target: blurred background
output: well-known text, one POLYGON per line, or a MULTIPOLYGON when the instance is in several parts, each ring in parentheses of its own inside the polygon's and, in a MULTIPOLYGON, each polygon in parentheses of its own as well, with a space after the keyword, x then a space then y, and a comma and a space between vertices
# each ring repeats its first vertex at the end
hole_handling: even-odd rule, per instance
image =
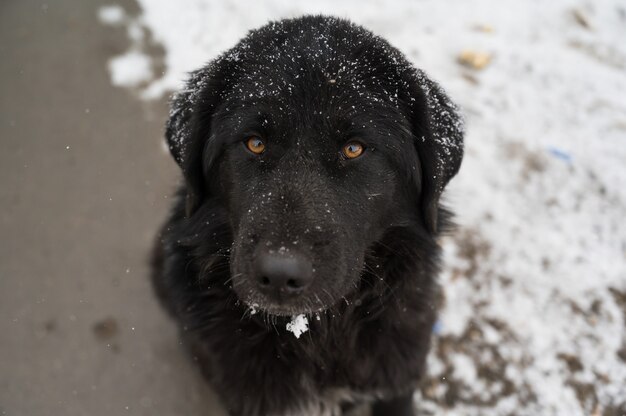
POLYGON ((429 374, 416 396, 416 405, 425 415, 626 415, 626 4, 620 0, 499 2, 495 0, 461 1, 265 1, 249 2, 193 0, 174 2, 151 0, 77 1, 3 0, 0 11, 0 415, 222 415, 219 405, 180 345, 175 328, 156 303, 149 284, 147 260, 152 240, 169 207, 169 199, 181 175, 162 143, 168 96, 181 86, 187 74, 235 44, 247 31, 274 19, 316 12, 346 17, 382 35, 443 86, 462 109, 466 120, 466 155, 461 171, 448 188, 445 201, 458 213, 458 230, 443 239, 446 266, 441 278, 445 300, 429 360, 429 374))

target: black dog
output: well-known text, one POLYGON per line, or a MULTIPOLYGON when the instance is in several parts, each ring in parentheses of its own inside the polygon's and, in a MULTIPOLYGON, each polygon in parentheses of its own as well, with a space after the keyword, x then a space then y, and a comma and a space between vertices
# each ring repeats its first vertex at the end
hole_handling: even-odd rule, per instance
POLYGON ((450 217, 438 202, 445 185, 458 171, 462 157, 462 128, 456 109, 440 88, 385 41, 349 21, 317 16, 274 22, 252 32, 235 47, 192 75, 185 90, 175 96, 166 134, 170 150, 184 173, 185 181, 171 215, 159 237, 154 256, 154 284, 160 299, 179 323, 186 342, 232 415, 338 415, 353 403, 369 401, 377 415, 412 414, 412 393, 424 371, 431 330, 436 317, 438 260, 440 252, 436 239, 450 217))

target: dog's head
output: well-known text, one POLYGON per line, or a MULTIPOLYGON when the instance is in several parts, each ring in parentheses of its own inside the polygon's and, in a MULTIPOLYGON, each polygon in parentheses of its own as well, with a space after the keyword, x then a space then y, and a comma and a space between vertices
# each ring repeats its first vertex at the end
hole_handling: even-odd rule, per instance
POLYGON ((437 85, 409 64, 399 51, 368 31, 343 20, 321 17, 307 17, 273 23, 250 33, 238 45, 192 75, 185 90, 176 96, 167 128, 167 140, 172 153, 184 173, 187 186, 187 216, 194 217, 210 199, 224 207, 234 240, 230 257, 231 284, 241 300, 273 314, 295 314, 328 308, 359 286, 367 250, 393 227, 418 227, 434 236, 438 226, 439 197, 446 183, 458 172, 462 156, 462 127, 455 108, 437 85))

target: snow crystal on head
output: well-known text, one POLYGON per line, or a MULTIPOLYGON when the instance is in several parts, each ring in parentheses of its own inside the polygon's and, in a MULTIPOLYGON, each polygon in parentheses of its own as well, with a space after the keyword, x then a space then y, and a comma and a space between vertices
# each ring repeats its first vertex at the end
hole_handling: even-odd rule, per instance
POLYGON ((206 89, 211 78, 211 74, 218 63, 212 62, 204 68, 193 72, 188 80, 184 89, 174 94, 171 100, 170 105, 169 119, 167 125, 167 136, 168 146, 177 163, 182 164, 191 133, 189 121, 198 103, 201 93, 206 89))
POLYGON ((458 163, 451 163, 462 150, 462 121, 456 114, 456 108, 445 96, 438 86, 410 64, 403 55, 384 40, 361 27, 344 20, 330 17, 310 16, 302 18, 272 22, 250 33, 235 46, 204 68, 192 74, 184 89, 174 98, 170 115, 168 144, 177 162, 182 164, 190 135, 189 120, 201 97, 219 94, 220 102, 227 108, 254 108, 263 102, 278 108, 282 114, 290 117, 302 112, 302 91, 334 89, 357 99, 343 98, 352 108, 343 108, 347 114, 363 113, 378 106, 395 107, 398 111, 398 118, 394 123, 403 122, 405 110, 414 106, 412 94, 416 83, 423 92, 429 127, 427 136, 416 140, 434 140, 436 189, 438 194, 458 169, 458 163), (218 82, 210 78, 225 76, 219 69, 228 65, 227 80, 218 82), (211 87, 217 90, 207 92, 211 87))
POLYGON ((246 70, 239 82, 226 92, 224 98, 241 99, 288 96, 297 92, 298 84, 307 83, 307 86, 340 85, 345 89, 350 89, 373 102, 384 101, 398 105, 399 89, 403 87, 398 81, 401 73, 410 66, 401 54, 382 39, 363 28, 344 20, 331 17, 307 16, 303 25, 302 19, 290 19, 271 23, 257 30, 253 31, 234 48, 224 55, 225 59, 246 62, 246 70), (380 71, 380 56, 385 56, 392 62, 397 76, 396 80, 386 77, 385 71, 380 71), (249 96, 243 96, 244 90, 249 96), (277 78, 277 67, 280 74, 277 78))
POLYGON ((455 159, 455 155, 461 154, 463 150, 464 121, 456 105, 449 99, 441 87, 432 81, 420 70, 415 70, 415 77, 425 96, 427 116, 428 116, 430 137, 423 136, 417 139, 425 142, 430 139, 436 143, 436 172, 438 177, 444 179, 436 182, 436 192, 440 194, 447 183, 446 179, 454 176, 459 168, 459 163, 450 163, 455 159))

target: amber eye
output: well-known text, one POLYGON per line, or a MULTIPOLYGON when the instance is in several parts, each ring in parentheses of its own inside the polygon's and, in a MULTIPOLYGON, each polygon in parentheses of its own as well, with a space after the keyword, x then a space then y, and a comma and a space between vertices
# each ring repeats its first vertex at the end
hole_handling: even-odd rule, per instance
POLYGON ((265 145, 264 143, 259 137, 255 136, 250 136, 252 137, 247 138, 245 142, 245 144, 248 150, 257 155, 263 153, 265 149, 265 145))
POLYGON ((344 146, 342 150, 344 156, 349 159, 353 159, 358 157, 361 156, 364 151, 364 147, 361 143, 355 142, 350 142, 344 146))

